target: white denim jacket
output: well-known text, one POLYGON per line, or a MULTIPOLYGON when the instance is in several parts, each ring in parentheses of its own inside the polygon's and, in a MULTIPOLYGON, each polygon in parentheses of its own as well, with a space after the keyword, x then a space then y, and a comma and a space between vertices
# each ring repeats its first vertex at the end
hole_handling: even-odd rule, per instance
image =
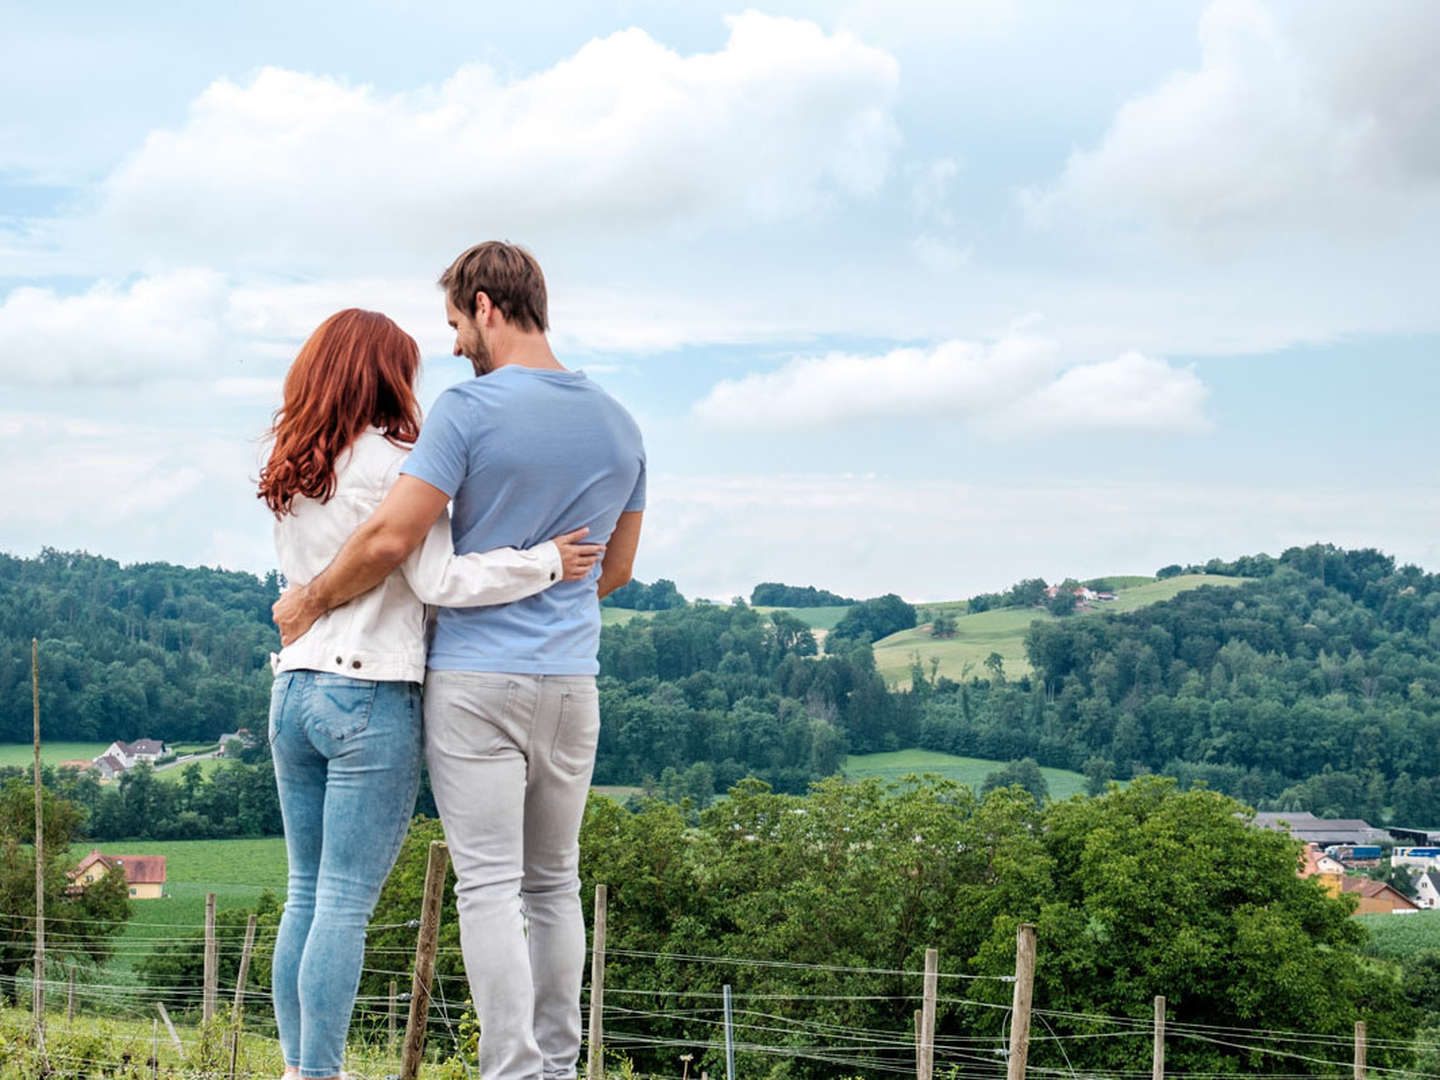
MULTIPOLYGON (((426 604, 453 608, 508 603, 537 593, 562 579, 562 563, 557 545, 548 541, 525 551, 508 548, 457 556, 453 549, 448 512, 434 523, 419 547, 378 586, 320 617, 303 636, 270 657, 274 673, 298 669, 326 671, 367 680, 424 681, 426 654, 426 604)), ((306 584, 328 566, 353 531, 371 515, 396 481, 409 450, 391 443, 378 429, 369 428, 337 459, 335 494, 325 503, 301 495, 292 502, 292 510, 275 521, 274 536, 280 569, 289 584, 306 584)))

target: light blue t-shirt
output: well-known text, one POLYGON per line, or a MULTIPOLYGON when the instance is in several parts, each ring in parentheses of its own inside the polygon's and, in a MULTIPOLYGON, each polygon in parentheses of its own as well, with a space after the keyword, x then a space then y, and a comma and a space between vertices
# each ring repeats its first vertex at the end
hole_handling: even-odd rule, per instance
MULTIPOLYGON (((582 373, 507 366, 447 389, 437 400, 402 471, 451 495, 452 536, 458 554, 504 547, 528 548, 565 532, 589 526, 588 542, 607 543, 621 512, 644 509, 646 482, 645 454, 639 429, 626 410, 582 373)), ((440 610, 428 664, 434 669, 562 675, 596 674, 601 619, 595 586, 598 569, 585 581, 561 582, 532 597, 505 605, 440 610)))

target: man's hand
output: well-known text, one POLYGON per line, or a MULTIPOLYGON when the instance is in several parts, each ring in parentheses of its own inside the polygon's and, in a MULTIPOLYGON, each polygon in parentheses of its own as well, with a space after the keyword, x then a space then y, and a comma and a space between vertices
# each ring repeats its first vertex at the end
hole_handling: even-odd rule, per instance
POLYGON ((325 609, 315 603, 313 596, 307 586, 290 586, 272 606, 272 617, 280 631, 282 646, 288 646, 305 634, 319 617, 325 613, 325 609))

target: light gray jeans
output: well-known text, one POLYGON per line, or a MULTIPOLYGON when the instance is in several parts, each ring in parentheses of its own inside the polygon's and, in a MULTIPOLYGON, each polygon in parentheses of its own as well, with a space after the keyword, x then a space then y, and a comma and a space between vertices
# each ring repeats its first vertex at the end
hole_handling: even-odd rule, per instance
POLYGON ((483 1080, 558 1080, 575 1077, 581 1039, 580 992, 586 956, 586 937, 579 895, 579 831, 592 774, 600 722, 595 678, 588 676, 546 676, 436 670, 428 673, 424 696, 425 746, 430 778, 457 878, 456 893, 465 968, 480 1023, 479 1064, 483 1080))

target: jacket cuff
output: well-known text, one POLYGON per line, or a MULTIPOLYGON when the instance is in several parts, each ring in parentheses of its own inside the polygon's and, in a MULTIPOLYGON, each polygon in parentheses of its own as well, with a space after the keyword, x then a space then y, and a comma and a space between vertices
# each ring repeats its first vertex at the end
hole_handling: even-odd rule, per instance
POLYGON ((549 584, 559 583, 563 576, 563 565, 557 544, 552 540, 539 545, 533 549, 539 557, 541 567, 547 576, 549 584))

